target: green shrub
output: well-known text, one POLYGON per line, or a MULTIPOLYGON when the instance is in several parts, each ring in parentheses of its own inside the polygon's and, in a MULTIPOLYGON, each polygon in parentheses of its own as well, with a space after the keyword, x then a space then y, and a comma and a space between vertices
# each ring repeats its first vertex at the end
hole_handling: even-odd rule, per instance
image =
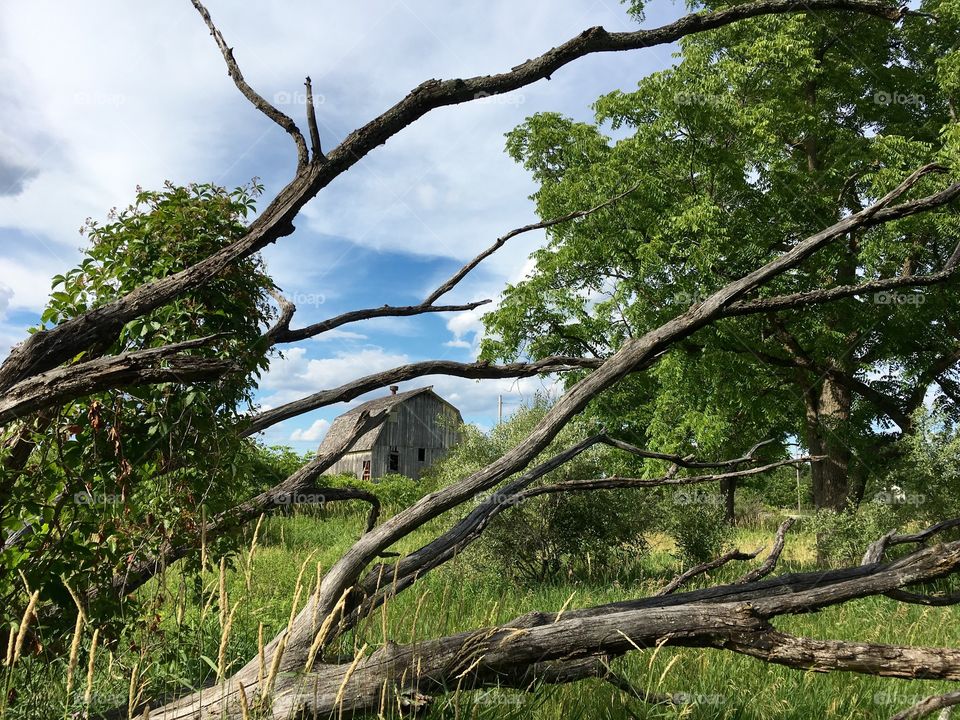
MULTIPOLYGON (((642 534, 654 524, 652 504, 644 501, 644 492, 623 490, 551 494, 533 497, 508 508, 493 518, 480 540, 471 546, 465 558, 469 567, 488 572, 492 569, 502 577, 515 582, 539 582, 582 571, 605 571, 617 567, 618 552, 626 550, 635 556, 646 549, 642 534)), ((522 408, 487 435, 470 426, 461 429, 463 441, 429 471, 429 479, 439 488, 456 482, 500 457, 525 438, 549 408, 549 401, 539 396, 531 407, 522 408)), ((611 466, 609 448, 595 446, 537 481, 535 485, 603 477, 611 466)), ((574 420, 529 467, 534 466, 588 436, 590 428, 574 420)))
MULTIPOLYGON (((348 487, 367 491, 375 495, 381 503, 381 518, 390 516, 411 505, 430 491, 430 485, 399 474, 389 474, 375 480, 362 480, 348 474, 323 477, 318 483, 333 488, 348 487)), ((331 506, 328 510, 335 510, 335 506, 331 506)), ((337 504, 341 507, 348 506, 337 504)))
POLYGON ((730 541, 732 534, 732 527, 725 521, 723 500, 722 496, 705 490, 694 488, 678 491, 673 494, 667 530, 676 542, 680 557, 685 565, 695 565, 714 559, 723 553, 730 541))
POLYGON ((861 505, 859 509, 837 512, 822 510, 812 520, 812 527, 816 533, 817 541, 817 554, 821 562, 834 566, 856 565, 860 562, 868 546, 890 530, 896 528, 901 522, 894 507, 886 503, 866 502, 861 505))
POLYGON ((882 482, 868 489, 867 499, 874 497, 887 500, 899 508, 899 515, 927 524, 960 515, 960 436, 951 418, 943 412, 921 412, 914 417, 916 431, 899 441, 900 458, 882 482), (897 493, 889 492, 896 487, 897 493))

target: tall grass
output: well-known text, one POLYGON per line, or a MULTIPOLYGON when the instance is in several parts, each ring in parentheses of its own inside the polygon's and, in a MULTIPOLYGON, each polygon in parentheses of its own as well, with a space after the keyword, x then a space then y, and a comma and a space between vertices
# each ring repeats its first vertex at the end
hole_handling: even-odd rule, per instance
MULTIPOLYGON (((106 642, 97 629, 86 632, 66 661, 49 663, 27 656, 4 668, 15 698, 6 709, 6 718, 46 717, 68 697, 69 711, 135 705, 138 698, 169 697, 231 673, 250 658, 262 657, 263 643, 287 628, 304 600, 316 587, 312 568, 327 567, 355 540, 364 524, 364 509, 321 519, 300 515, 264 519, 248 539, 247 550, 221 567, 209 567, 197 578, 181 576, 176 567, 141 590, 146 598, 161 592, 159 630, 132 621, 120 639, 106 642), (72 677, 80 662, 86 662, 87 678, 82 697, 74 697, 72 677), (101 641, 96 664, 90 651, 101 641), (188 592, 196 580, 200 595, 188 592)), ((647 705, 603 680, 590 680, 524 694, 508 690, 467 692, 454 686, 434 702, 426 718, 533 718, 540 720, 659 718, 797 718, 887 718, 922 696, 949 689, 945 683, 802 672, 719 651, 662 647, 636 652, 613 662, 612 669, 642 694, 673 695, 681 705, 647 705)), ((534 609, 554 612, 651 594, 680 570, 668 540, 656 537, 648 554, 618 568, 527 587, 514 586, 457 558, 390 602, 337 643, 336 652, 355 661, 390 640, 404 644, 506 621, 534 609)), ((810 615, 779 618, 775 624, 784 631, 811 637, 936 646, 960 646, 960 610, 901 605, 885 598, 868 598, 810 615)), ((801 533, 791 534, 781 562, 780 571, 809 569, 814 557, 812 537, 801 533)), ((733 580, 745 571, 742 563, 694 580, 693 588, 733 580)), ((751 549, 772 539, 768 531, 740 529, 736 544, 751 549)), ((414 549, 442 526, 439 521, 391 549, 401 553, 414 549)), ((276 664, 261 662, 261 676, 269 683, 275 678, 276 664)), ((256 718, 257 698, 243 697, 244 712, 256 718)), ((316 618, 316 635, 329 631, 328 618, 316 618)), ((385 706, 382 717, 400 716, 397 708, 385 706)))

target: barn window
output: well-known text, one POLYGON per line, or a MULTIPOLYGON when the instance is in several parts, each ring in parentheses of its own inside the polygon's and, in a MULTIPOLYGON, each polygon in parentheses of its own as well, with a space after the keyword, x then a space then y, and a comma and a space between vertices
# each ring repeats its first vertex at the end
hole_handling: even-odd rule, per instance
POLYGON ((395 472, 399 471, 399 452, 391 452, 389 455, 389 469, 391 472, 395 472))
POLYGON ((364 460, 362 463, 362 479, 366 480, 370 479, 371 475, 371 460, 364 460))
POLYGON ((418 448, 418 461, 423 462, 425 461, 425 448, 418 448))

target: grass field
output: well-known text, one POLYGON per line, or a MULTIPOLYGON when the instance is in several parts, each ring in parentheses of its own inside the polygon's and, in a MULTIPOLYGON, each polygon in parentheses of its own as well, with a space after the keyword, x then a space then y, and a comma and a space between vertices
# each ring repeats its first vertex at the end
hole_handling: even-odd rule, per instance
MULTIPOLYGON (((327 568, 361 530, 361 512, 354 516, 269 518, 262 523, 255 552, 240 553, 224 576, 233 620, 221 653, 221 623, 216 602, 220 592, 219 571, 209 570, 200 578, 187 578, 172 570, 142 593, 157 604, 149 618, 129 624, 120 641, 97 652, 89 703, 94 709, 128 704, 131 691, 146 696, 180 692, 214 678, 218 669, 229 674, 257 653, 259 625, 268 641, 286 625, 300 575, 301 605, 312 588, 318 567, 327 568), (190 595, 192 583, 200 580, 205 603, 190 595)), ((682 694, 688 702, 679 706, 651 706, 633 699, 606 683, 595 679, 525 694, 510 691, 452 692, 437 701, 428 717, 573 719, 578 718, 886 718, 923 696, 950 688, 944 683, 879 679, 854 675, 801 672, 715 650, 664 649, 639 652, 615 661, 614 668, 637 687, 658 693, 682 694)), ((474 564, 458 561, 437 571, 400 596, 343 642, 342 653, 353 653, 366 643, 369 653, 387 638, 403 643, 507 621, 528 611, 584 606, 642 596, 660 587, 680 569, 666 540, 655 540, 651 552, 612 573, 525 588, 505 584, 491 573, 477 572, 474 564)), ((807 616, 783 618, 776 623, 780 629, 810 637, 935 646, 960 645, 960 614, 956 610, 901 605, 883 598, 870 598, 807 616)), ((84 651, 66 709, 66 666, 25 659, 9 679, 16 697, 6 712, 7 718, 66 716, 83 709, 87 670, 84 651)), ((810 569, 813 559, 812 537, 792 533, 778 571, 810 569)), ((740 529, 737 545, 748 550, 771 541, 772 532, 740 529)), ((694 582, 693 587, 731 580, 744 572, 743 563, 694 582)), ((428 527, 394 550, 410 550, 429 535, 428 527)))

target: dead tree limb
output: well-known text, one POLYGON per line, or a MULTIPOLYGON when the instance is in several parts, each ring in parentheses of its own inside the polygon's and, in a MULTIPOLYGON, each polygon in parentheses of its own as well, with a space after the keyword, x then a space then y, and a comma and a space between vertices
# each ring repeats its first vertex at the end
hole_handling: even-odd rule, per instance
POLYGON ((750 571, 738 580, 737 584, 751 583, 763 578, 770 574, 776 567, 784 547, 786 534, 796 521, 792 517, 785 520, 779 527, 776 533, 774 544, 768 556, 762 565, 750 571))
POLYGON ((193 5, 203 19, 220 50, 228 70, 228 74, 240 92, 253 106, 286 131, 290 136, 296 146, 298 167, 302 168, 308 164, 309 156, 305 140, 294 120, 268 102, 265 98, 255 91, 246 81, 234 57, 232 48, 228 46, 221 32, 215 25, 208 11, 199 0, 192 0, 193 5))
POLYGON ((761 552, 762 547, 750 553, 746 553, 738 549, 730 551, 712 560, 692 567, 675 577, 665 586, 656 592, 653 596, 662 596, 671 594, 696 576, 704 574, 723 566, 732 561, 744 561, 754 559, 761 552))
POLYGON ((346 324, 379 317, 405 317, 440 312, 468 311, 492 302, 488 299, 457 305, 439 306, 435 304, 437 300, 451 291, 474 269, 483 261, 492 255, 511 239, 519 235, 540 229, 546 229, 592 215, 614 204, 636 190, 639 185, 635 185, 590 208, 571 212, 555 218, 530 224, 516 228, 496 239, 494 243, 458 269, 452 276, 442 283, 419 304, 408 306, 385 306, 350 311, 300 329, 290 330, 288 319, 284 325, 270 335, 272 343, 290 343, 313 337, 346 324))
POLYGON ((187 354, 182 351, 207 345, 212 338, 200 338, 160 347, 106 356, 50 370, 30 377, 5 390, 0 398, 0 425, 32 415, 46 408, 101 391, 132 385, 169 382, 176 383, 197 382, 215 379, 237 369, 235 362, 204 356, 187 354))
MULTIPOLYGON (((745 602, 685 603, 669 607, 621 610, 597 609, 593 615, 550 615, 545 623, 531 626, 520 618, 515 622, 403 646, 391 644, 346 665, 324 665, 283 677, 274 690, 271 709, 276 716, 323 715, 339 711, 349 714, 379 707, 386 687, 389 694, 399 691, 433 695, 455 685, 464 689, 490 687, 525 667, 546 662, 567 662, 602 653, 612 657, 662 644, 686 647, 718 647, 791 667, 820 671, 851 671, 887 677, 960 679, 960 650, 941 648, 918 648, 800 639, 774 630, 768 622, 779 615, 809 612, 942 576, 960 569, 960 543, 952 543, 914 552, 907 563, 895 568, 888 564, 874 567, 862 577, 812 589, 790 589, 783 594, 745 602)), ((236 676, 217 693, 209 690, 151 712, 151 717, 186 718, 214 712, 239 715, 237 683, 244 681, 236 676)))
POLYGON ((960 691, 955 691, 944 694, 928 697, 918 702, 912 706, 894 715, 890 720, 916 720, 939 710, 960 705, 960 691))
POLYGON ((443 375, 476 379, 520 378, 537 375, 600 367, 603 361, 599 359, 556 356, 533 362, 496 365, 485 362, 466 363, 444 360, 435 360, 408 364, 356 379, 337 388, 321 391, 312 395, 261 412, 251 417, 241 431, 244 436, 252 435, 282 421, 319 408, 354 399, 368 392, 400 382, 429 375, 443 375))

